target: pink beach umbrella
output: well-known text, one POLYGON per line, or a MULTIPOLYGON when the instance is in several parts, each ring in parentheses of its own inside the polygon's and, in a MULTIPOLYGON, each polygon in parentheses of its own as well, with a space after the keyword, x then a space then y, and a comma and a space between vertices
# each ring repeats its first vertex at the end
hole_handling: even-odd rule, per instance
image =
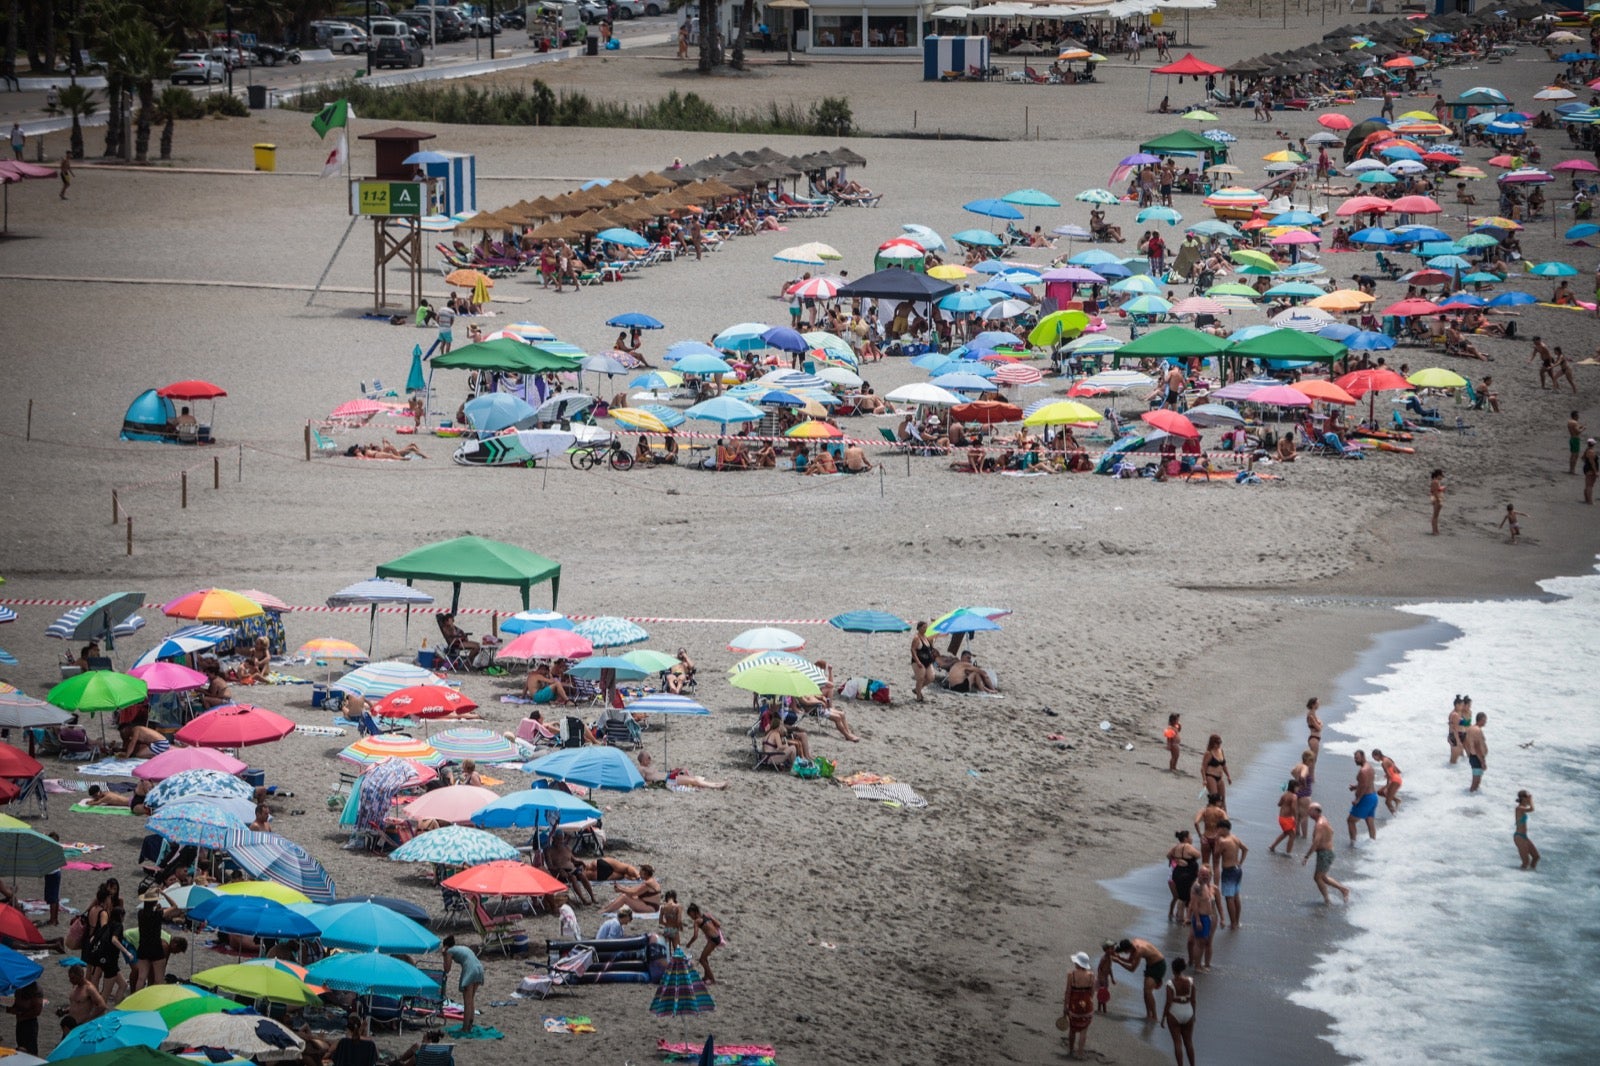
POLYGON ((292 611, 292 607, 277 597, 258 590, 242 590, 240 594, 257 603, 266 610, 270 612, 285 613, 292 611))
POLYGON ((1559 172, 1600 172, 1600 167, 1584 159, 1569 159, 1556 164, 1552 169, 1559 172))
POLYGON ((994 381, 1007 385, 1029 385, 1038 384, 1042 379, 1042 372, 1034 367, 1018 363, 1010 363, 1001 367, 994 375, 994 381))
POLYGON ((553 628, 544 628, 523 633, 496 652, 496 660, 578 659, 593 655, 594 646, 588 639, 572 631, 553 628))
POLYGON ((133 771, 135 777, 147 780, 160 781, 184 771, 200 769, 214 770, 234 777, 249 768, 246 763, 215 749, 192 747, 174 747, 146 761, 133 771))
POLYGON ((1321 240, 1319 236, 1307 230, 1301 229, 1293 229, 1272 239, 1271 243, 1276 246, 1306 245, 1319 244, 1321 240))
POLYGON ((129 674, 146 682, 149 691, 159 693, 193 690, 206 686, 209 680, 205 674, 175 663, 157 661, 129 669, 129 674))
POLYGON ((1286 407, 1310 407, 1312 399, 1303 393, 1284 385, 1264 387, 1253 392, 1245 398, 1245 402, 1263 405, 1286 407))
POLYGON ((1442 207, 1432 198, 1420 195, 1412 195, 1395 199, 1391 204, 1392 210, 1397 213, 1418 215, 1425 214, 1437 214, 1442 212, 1442 207))
POLYGON ((429 820, 454 824, 467 824, 473 815, 501 797, 490 789, 475 786, 457 785, 434 790, 413 801, 406 806, 405 813, 408 819, 419 822, 429 820))

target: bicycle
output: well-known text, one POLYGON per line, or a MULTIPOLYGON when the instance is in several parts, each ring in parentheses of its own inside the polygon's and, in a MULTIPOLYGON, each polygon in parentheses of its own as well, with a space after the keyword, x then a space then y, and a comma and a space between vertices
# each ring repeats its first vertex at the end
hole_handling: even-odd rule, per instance
POLYGON ((626 471, 632 468, 635 461, 633 456, 617 441, 613 439, 605 441, 597 441, 578 445, 570 452, 569 461, 574 469, 589 470, 602 465, 609 465, 613 470, 626 471))

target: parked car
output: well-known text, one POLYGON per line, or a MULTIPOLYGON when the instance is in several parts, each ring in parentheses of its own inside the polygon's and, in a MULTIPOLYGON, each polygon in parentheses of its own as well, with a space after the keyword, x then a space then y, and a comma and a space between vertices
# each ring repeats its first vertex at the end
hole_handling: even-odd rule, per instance
POLYGON ((319 33, 319 37, 330 50, 348 55, 368 51, 371 45, 370 38, 362 29, 346 24, 329 25, 325 33, 319 33))
POLYGON ((611 14, 614 19, 629 20, 642 16, 656 16, 661 14, 663 7, 655 0, 611 0, 610 6, 612 10, 611 14))
POLYGON ((252 53, 245 52, 238 48, 230 47, 214 47, 205 52, 208 56, 221 64, 225 72, 244 69, 252 64, 254 57, 252 53))
POLYGON ((409 35, 403 36, 383 36, 378 39, 373 54, 373 63, 375 67, 422 67, 426 58, 422 45, 409 35))
POLYGON ((266 66, 274 66, 284 63, 297 64, 301 62, 301 54, 298 49, 270 44, 259 43, 252 48, 258 62, 266 66))
POLYGON ((226 72, 221 62, 205 53, 197 52, 182 52, 174 58, 174 69, 170 80, 173 85, 184 83, 208 84, 224 81, 226 72))

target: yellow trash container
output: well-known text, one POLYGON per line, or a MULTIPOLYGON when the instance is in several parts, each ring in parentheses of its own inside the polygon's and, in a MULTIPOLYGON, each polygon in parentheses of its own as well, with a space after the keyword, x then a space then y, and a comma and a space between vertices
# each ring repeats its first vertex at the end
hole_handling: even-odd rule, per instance
POLYGON ((256 171, 274 172, 276 168, 275 161, 276 145, 269 143, 256 143, 254 147, 254 167, 256 171))

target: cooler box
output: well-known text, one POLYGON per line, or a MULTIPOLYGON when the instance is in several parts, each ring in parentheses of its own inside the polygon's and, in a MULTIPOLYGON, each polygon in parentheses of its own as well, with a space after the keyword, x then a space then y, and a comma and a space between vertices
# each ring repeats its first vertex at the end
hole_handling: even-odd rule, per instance
POLYGON ((260 769, 249 768, 240 774, 241 779, 253 787, 260 787, 265 785, 265 771, 260 769))
POLYGON ((430 649, 421 649, 417 654, 417 665, 424 669, 430 670, 434 669, 435 662, 437 658, 436 653, 430 649))
POLYGON ((329 687, 325 684, 318 683, 313 685, 311 702, 313 708, 320 708, 324 707, 328 699, 329 691, 329 687))

